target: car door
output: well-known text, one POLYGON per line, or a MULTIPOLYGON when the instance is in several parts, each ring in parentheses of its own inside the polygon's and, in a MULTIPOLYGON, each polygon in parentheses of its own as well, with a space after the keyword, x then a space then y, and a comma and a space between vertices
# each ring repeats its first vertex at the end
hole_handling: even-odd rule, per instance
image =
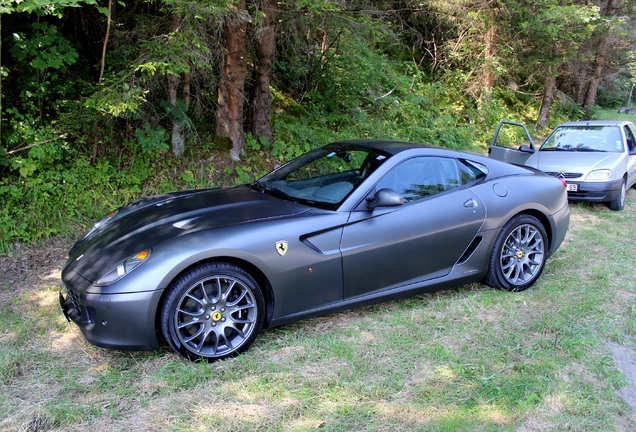
POLYGON ((349 221, 344 229, 341 243, 344 283, 344 298, 348 299, 399 286, 439 277, 446 275, 468 247, 483 223, 486 212, 483 202, 467 188, 462 188, 456 159, 446 158, 418 157, 407 160, 393 169, 377 184, 375 190, 386 188, 393 189, 404 196, 406 202, 401 206, 353 212, 349 221))
POLYGON ((628 153, 627 173, 628 177, 627 182, 627 186, 633 186, 636 182, 636 131, 633 125, 626 125, 624 128, 628 153))
POLYGON ((499 122, 499 124, 491 142, 489 149, 489 157, 498 160, 519 165, 525 165, 528 159, 535 153, 536 149, 533 141, 525 125, 518 123, 506 121, 499 122))

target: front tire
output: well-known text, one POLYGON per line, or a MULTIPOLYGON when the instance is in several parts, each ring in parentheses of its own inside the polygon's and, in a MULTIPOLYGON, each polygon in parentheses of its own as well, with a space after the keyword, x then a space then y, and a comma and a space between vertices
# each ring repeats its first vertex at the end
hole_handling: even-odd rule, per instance
POLYGON ((543 270, 547 257, 547 235, 545 229, 539 220, 531 215, 522 214, 514 217, 507 222, 496 239, 491 255, 488 272, 486 278, 486 283, 495 288, 511 291, 523 291, 532 285, 538 278, 543 270))
POLYGON ((614 211, 620 211, 624 209, 624 207, 626 196, 626 183, 624 178, 621 183, 619 194, 613 200, 609 202, 609 208, 614 211))
POLYGON ((227 263, 218 262, 199 265, 178 278, 170 287, 162 305, 160 318, 163 335, 172 349, 180 355, 191 360, 202 359, 212 361, 234 356, 246 350, 255 340, 263 325, 265 308, 263 294, 255 280, 242 268, 227 263))

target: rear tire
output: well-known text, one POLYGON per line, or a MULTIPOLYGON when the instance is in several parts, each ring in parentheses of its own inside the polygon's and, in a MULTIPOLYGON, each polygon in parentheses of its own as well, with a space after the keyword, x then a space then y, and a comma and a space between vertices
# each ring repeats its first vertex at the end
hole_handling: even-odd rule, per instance
POLYGON ((242 268, 227 263, 218 262, 199 265, 178 278, 170 287, 161 307, 160 319, 162 332, 170 347, 181 356, 191 360, 202 359, 212 361, 234 356, 246 350, 255 340, 263 325, 265 308, 263 294, 255 280, 242 268))
POLYGON ((514 217, 506 223, 497 238, 492 251, 486 280, 487 284, 495 288, 511 291, 523 291, 532 285, 538 278, 543 270, 547 257, 547 235, 544 227, 538 219, 530 215, 521 214, 514 217))

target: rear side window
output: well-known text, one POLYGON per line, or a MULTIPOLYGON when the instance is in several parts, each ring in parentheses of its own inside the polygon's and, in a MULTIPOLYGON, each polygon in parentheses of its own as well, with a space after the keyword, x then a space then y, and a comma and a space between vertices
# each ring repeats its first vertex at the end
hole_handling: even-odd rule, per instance
POLYGON ((483 178, 487 175, 487 168, 483 165, 476 162, 465 160, 460 160, 458 166, 459 164, 461 175, 461 180, 462 185, 464 185, 472 183, 483 178))
POLYGON ((636 148, 636 140, 633 133, 632 132, 631 128, 627 126, 624 126, 624 130, 628 147, 629 152, 633 152, 636 148))

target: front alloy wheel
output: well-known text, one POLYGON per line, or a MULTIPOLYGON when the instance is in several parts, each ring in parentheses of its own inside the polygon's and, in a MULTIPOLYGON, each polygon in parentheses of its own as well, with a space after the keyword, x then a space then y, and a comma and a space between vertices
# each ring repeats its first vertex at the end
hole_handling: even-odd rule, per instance
POLYGON ((264 314, 264 301, 262 293, 254 279, 241 268, 226 263, 208 263, 195 268, 179 278, 171 287, 162 307, 161 320, 163 334, 170 346, 179 354, 192 360, 201 359, 212 361, 232 356, 246 350, 256 338, 263 324, 264 314))
POLYGON ((510 291, 522 291, 532 285, 537 279, 543 270, 547 257, 547 245, 546 240, 547 236, 543 226, 535 217, 528 215, 518 215, 510 220, 501 231, 495 243, 491 256, 489 270, 485 281, 491 286, 510 291))

